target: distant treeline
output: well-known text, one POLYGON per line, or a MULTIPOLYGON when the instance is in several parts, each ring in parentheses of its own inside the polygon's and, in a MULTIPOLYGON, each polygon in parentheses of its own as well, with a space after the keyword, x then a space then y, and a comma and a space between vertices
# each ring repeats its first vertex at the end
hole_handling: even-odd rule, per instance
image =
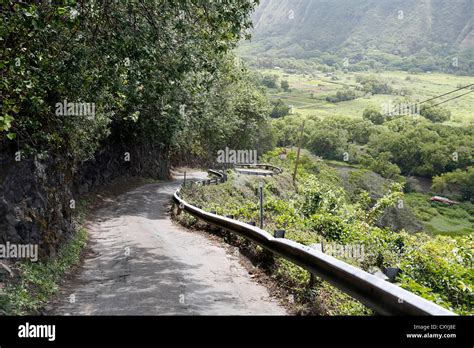
POLYGON ((375 124, 368 119, 354 119, 340 116, 321 119, 315 116, 304 118, 299 115, 292 115, 274 120, 274 126, 279 146, 298 145, 301 123, 305 120, 303 143, 311 152, 326 159, 345 161, 350 164, 359 164, 382 175, 387 178, 397 180, 400 174, 407 175, 416 175, 426 177, 436 177, 448 172, 440 179, 435 179, 438 188, 450 186, 459 189, 466 200, 473 200, 474 176, 472 170, 474 163, 474 129, 449 126, 435 123, 423 117, 406 116, 391 120, 381 124, 375 124))
POLYGON ((421 52, 412 56, 403 57, 381 52, 374 53, 347 55, 316 52, 301 54, 293 54, 289 56, 286 54, 269 56, 264 53, 261 55, 243 55, 244 60, 250 67, 268 69, 277 66, 282 68, 291 73, 304 73, 309 74, 315 71, 328 72, 339 70, 353 72, 369 71, 398 70, 406 71, 412 73, 437 72, 441 72, 459 75, 474 75, 474 49, 450 55, 442 51, 437 55, 433 55, 426 51, 421 52))

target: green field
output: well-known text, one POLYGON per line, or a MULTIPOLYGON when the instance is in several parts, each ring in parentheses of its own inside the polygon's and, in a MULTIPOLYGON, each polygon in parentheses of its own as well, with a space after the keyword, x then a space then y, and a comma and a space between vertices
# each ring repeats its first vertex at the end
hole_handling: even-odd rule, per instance
MULTIPOLYGON (((390 81, 390 85, 396 90, 407 89, 411 94, 406 97, 411 102, 421 101, 454 90, 459 87, 474 83, 474 77, 436 73, 424 73, 412 74, 405 72, 392 71, 372 73, 344 73, 340 71, 333 73, 316 72, 310 75, 296 74, 289 74, 280 69, 265 69, 259 71, 265 74, 271 74, 278 75, 280 80, 288 80, 291 91, 285 92, 280 89, 269 89, 269 96, 271 100, 281 99, 287 104, 293 106, 293 111, 303 115, 316 115, 321 116, 340 115, 352 117, 361 117, 363 110, 370 104, 379 107, 390 100, 394 103, 401 102, 404 97, 397 95, 373 95, 369 94, 354 100, 335 103, 326 102, 325 98, 335 93, 346 86, 357 86, 356 77, 360 75, 374 75, 380 78, 390 81)), ((461 123, 465 125, 474 123, 474 92, 458 99, 453 100, 442 105, 451 111, 451 123, 456 124, 461 123)), ((440 102, 448 98, 467 92, 464 90, 435 101, 440 102)))
POLYGON ((413 193, 405 194, 405 200, 417 218, 422 222, 425 231, 433 234, 454 235, 468 235, 474 233, 474 205, 469 202, 464 202, 458 205, 449 206, 438 203, 433 203, 429 201, 431 194, 413 193))

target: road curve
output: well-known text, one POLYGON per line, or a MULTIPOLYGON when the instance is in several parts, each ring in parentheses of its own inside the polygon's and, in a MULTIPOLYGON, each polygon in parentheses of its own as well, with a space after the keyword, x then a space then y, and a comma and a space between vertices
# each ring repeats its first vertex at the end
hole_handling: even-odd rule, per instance
MULTIPOLYGON (((181 180, 145 185, 117 197, 114 202, 96 211, 88 229, 90 236, 92 252, 85 260, 76 277, 66 285, 48 313, 54 315, 286 315, 286 311, 276 300, 270 297, 266 288, 253 280, 246 269, 239 262, 238 256, 228 252, 226 248, 202 234, 188 231, 172 223, 168 212, 171 199, 181 180)), ((187 174, 188 178, 203 178, 207 175, 202 172, 187 174)))

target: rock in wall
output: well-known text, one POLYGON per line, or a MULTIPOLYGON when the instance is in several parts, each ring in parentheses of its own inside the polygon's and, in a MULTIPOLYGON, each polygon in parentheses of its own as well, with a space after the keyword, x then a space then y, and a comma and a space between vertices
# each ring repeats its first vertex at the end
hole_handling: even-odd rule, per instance
POLYGON ((71 234, 74 230, 69 205, 72 195, 71 191, 72 177, 70 168, 60 158, 41 161, 33 159, 25 159, 17 162, 12 159, 4 159, 0 179, 0 244, 10 243, 15 244, 38 244, 40 257, 52 256, 56 255, 58 248, 71 234))

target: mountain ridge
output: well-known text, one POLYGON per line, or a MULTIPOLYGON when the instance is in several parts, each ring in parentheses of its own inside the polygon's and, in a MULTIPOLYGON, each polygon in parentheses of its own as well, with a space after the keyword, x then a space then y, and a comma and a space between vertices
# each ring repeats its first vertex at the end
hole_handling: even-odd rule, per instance
POLYGON ((424 59, 428 55, 444 62, 436 62, 426 69, 436 69, 436 63, 447 67, 455 57, 464 70, 474 69, 472 58, 474 54, 474 0, 457 0, 446 2, 439 0, 354 0, 349 2, 345 0, 262 0, 253 15, 254 28, 251 42, 243 43, 240 51, 245 56, 259 55, 268 57, 317 58, 326 53, 334 54, 341 58, 348 57, 354 64, 364 59, 374 59, 382 63, 388 57, 377 57, 386 54, 395 60, 413 57, 418 55, 417 59, 424 59))

